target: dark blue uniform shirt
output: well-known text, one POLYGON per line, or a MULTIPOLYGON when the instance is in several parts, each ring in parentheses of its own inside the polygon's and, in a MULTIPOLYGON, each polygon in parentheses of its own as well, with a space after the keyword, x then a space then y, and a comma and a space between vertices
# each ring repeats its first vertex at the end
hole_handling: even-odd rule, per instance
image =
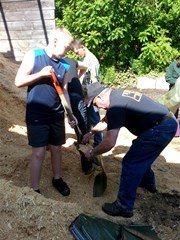
POLYGON ((110 105, 106 113, 108 126, 108 130, 125 127, 133 134, 137 136, 146 130, 152 127, 156 124, 160 122, 169 112, 167 108, 160 104, 154 101, 148 97, 136 91, 124 90, 112 90, 110 97, 110 105))

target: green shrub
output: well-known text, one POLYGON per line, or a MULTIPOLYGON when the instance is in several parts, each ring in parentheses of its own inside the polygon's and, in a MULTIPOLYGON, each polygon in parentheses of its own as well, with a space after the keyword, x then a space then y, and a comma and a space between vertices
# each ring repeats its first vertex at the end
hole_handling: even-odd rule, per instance
POLYGON ((169 63, 177 56, 178 52, 178 51, 171 46, 171 39, 164 36, 160 36, 153 42, 147 42, 142 48, 142 52, 138 58, 139 59, 134 59, 131 66, 133 71, 139 74, 148 73, 152 70, 155 70, 160 72, 164 70, 169 63))
POLYGON ((102 66, 101 71, 101 82, 102 82, 110 86, 114 85, 117 81, 117 74, 114 66, 110 67, 105 67, 103 68, 102 66))
POLYGON ((113 65, 112 67, 110 67, 102 68, 101 73, 101 81, 109 86, 114 86, 124 88, 135 88, 137 84, 137 80, 135 75, 129 68, 128 70, 123 72, 121 71, 117 71, 113 65))
POLYGON ((151 71, 164 71, 180 49, 180 43, 179 39, 180 33, 180 26, 179 22, 180 16, 180 7, 179 0, 130 0, 126 1, 112 0, 93 0, 89 1, 79 0, 56 0, 56 25, 62 25, 68 28, 75 38, 81 38, 89 49, 91 51, 95 54, 100 61, 101 66, 108 68, 108 72, 104 69, 103 78, 106 74, 105 81, 112 85, 119 82, 115 69, 119 69, 122 71, 126 71, 130 68, 138 74, 145 74, 151 71), (111 66, 115 66, 114 70, 111 66))

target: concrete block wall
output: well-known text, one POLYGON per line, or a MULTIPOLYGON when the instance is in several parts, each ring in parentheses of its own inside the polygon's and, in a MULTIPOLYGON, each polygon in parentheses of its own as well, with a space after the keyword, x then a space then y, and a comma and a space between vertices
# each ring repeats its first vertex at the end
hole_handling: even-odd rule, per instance
POLYGON ((138 77, 137 80, 137 88, 140 89, 159 89, 168 90, 169 88, 169 84, 165 81, 165 77, 152 78, 150 77, 138 77))

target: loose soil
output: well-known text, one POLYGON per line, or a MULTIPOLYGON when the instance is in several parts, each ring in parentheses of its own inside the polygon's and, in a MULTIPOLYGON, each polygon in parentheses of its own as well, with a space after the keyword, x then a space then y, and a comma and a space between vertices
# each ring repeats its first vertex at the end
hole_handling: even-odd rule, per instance
MULTIPOLYGON (((97 173, 90 176, 85 176, 81 171, 79 154, 74 145, 75 137, 74 131, 69 127, 66 120, 66 132, 67 142, 63 146, 62 150, 63 154, 63 162, 62 167, 63 177, 70 187, 72 193, 67 197, 63 197, 51 186, 52 173, 50 159, 50 155, 48 151, 43 166, 40 189, 42 194, 35 193, 29 186, 29 165, 31 150, 27 143, 26 126, 24 121, 25 111, 25 103, 26 89, 17 89, 14 85, 14 79, 19 65, 5 58, 0 53, 0 216, 0 240, 22 240, 26 239, 31 240, 40 239, 44 240, 57 239, 66 240, 74 239, 72 235, 69 231, 69 226, 74 219, 81 213, 104 218, 120 224, 149 224, 153 226, 162 240, 176 240, 180 239, 180 205, 180 180, 179 176, 180 170, 180 138, 174 138, 169 145, 158 158, 153 165, 153 169, 156 175, 158 192, 154 194, 150 193, 138 187, 135 205, 134 216, 129 219, 118 217, 111 217, 102 212, 101 205, 105 202, 110 202, 115 200, 118 189, 122 159, 135 137, 124 128, 121 129, 117 143, 113 150, 103 155, 104 162, 108 178, 108 186, 103 196, 98 198, 93 198, 92 192, 94 177, 97 173)), ((163 94, 163 91, 154 89, 143 91, 154 99, 163 94)))

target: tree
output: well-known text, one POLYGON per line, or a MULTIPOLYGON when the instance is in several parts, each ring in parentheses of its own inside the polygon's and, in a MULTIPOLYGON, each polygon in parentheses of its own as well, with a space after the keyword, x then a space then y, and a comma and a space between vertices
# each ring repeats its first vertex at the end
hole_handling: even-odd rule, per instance
POLYGON ((91 0, 87 1, 81 0, 73 0, 65 1, 56 0, 56 7, 60 6, 60 1, 62 5, 62 12, 58 13, 57 9, 56 14, 57 25, 64 25, 72 32, 75 37, 82 39, 85 43, 97 56, 105 66, 114 66, 118 69, 126 69, 131 66, 137 71, 139 70, 147 72, 153 69, 163 70, 176 55, 180 48, 179 44, 180 26, 179 22, 180 16, 180 7, 178 3, 179 0, 120 0, 91 0), (157 49, 160 49, 156 55, 155 53, 157 49), (159 61, 159 67, 156 66, 159 61), (149 67, 144 66, 148 64, 149 67))

